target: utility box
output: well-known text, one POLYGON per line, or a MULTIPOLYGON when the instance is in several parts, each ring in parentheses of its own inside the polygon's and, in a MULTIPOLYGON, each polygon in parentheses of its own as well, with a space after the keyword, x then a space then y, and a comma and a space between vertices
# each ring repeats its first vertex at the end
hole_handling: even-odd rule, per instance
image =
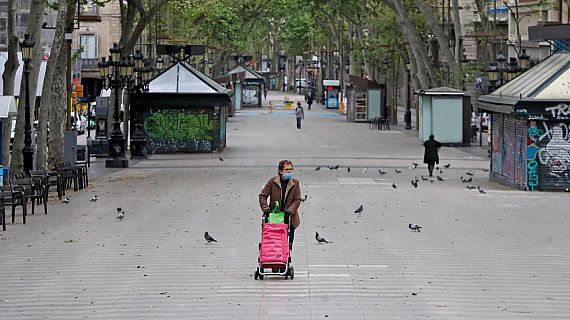
POLYGON ((74 131, 65 131, 64 134, 64 160, 74 165, 76 164, 77 160, 77 132, 73 130, 74 131))

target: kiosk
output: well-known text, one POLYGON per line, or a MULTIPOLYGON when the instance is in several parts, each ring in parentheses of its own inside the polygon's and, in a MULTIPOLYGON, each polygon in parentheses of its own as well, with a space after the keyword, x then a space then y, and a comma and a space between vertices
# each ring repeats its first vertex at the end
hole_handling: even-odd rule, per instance
POLYGON ((340 80, 323 80, 323 93, 325 104, 326 109, 339 109, 339 98, 340 84, 340 80))

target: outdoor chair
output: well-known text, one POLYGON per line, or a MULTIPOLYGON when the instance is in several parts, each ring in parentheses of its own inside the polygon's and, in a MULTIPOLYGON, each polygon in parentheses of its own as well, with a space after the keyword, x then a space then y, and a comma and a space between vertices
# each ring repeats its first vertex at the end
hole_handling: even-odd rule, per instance
POLYGON ((376 127, 377 129, 378 122, 378 118, 374 117, 376 118, 373 118, 368 121, 369 127, 369 129, 374 130, 376 127))
POLYGON ((30 200, 32 204, 32 215, 35 214, 35 205, 36 203, 44 205, 44 213, 47 214, 48 212, 47 207, 47 203, 45 200, 45 188, 40 180, 36 178, 32 178, 28 177, 28 178, 17 180, 11 181, 12 191, 17 193, 17 191, 22 192, 25 196, 26 200, 30 200))
POLYGON ((77 191, 79 188, 79 175, 80 175, 76 169, 69 167, 64 163, 59 163, 61 164, 56 164, 56 169, 61 176, 62 176, 63 188, 65 189, 70 188, 73 186, 74 191, 77 191))
POLYGON ((30 176, 36 178, 41 178, 45 189, 45 197, 47 203, 50 188, 55 186, 58 194, 58 198, 61 199, 64 194, 63 193, 62 180, 60 176, 57 171, 48 171, 44 169, 39 170, 35 170, 30 172, 30 176))
POLYGON ((24 193, 20 191, 13 191, 12 186, 0 186, 0 197, 4 207, 11 206, 12 218, 12 223, 15 223, 15 208, 18 206, 22 206, 23 216, 23 224, 26 224, 27 208, 27 201, 26 197, 24 193))

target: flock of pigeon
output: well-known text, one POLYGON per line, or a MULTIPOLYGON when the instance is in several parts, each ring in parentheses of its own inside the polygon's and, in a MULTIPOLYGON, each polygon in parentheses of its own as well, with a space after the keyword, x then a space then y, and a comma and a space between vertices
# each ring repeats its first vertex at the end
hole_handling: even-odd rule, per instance
MULTIPOLYGON (((434 178, 429 177, 427 178, 422 175, 420 176, 422 181, 428 181, 433 184, 436 180, 441 182, 446 181, 442 176, 443 174, 443 168, 448 169, 452 166, 450 163, 443 165, 441 169, 439 166, 435 168, 440 175, 438 175, 434 178)), ((465 173, 469 178, 460 177, 460 181, 463 183, 471 183, 475 174, 474 171, 469 170, 465 173)), ((485 190, 479 186, 466 185, 466 189, 471 190, 477 189, 480 194, 486 194, 485 190)), ((411 180, 411 184, 414 188, 418 188, 420 179, 416 176, 411 180)), ((338 170, 341 166, 337 164, 338 165, 329 165, 328 168, 330 170, 338 170)), ((410 169, 412 170, 417 168, 419 164, 417 163, 411 163, 410 169)), ((395 167, 394 172, 397 174, 401 174, 403 171, 395 167)), ((379 175, 384 175, 388 172, 381 170, 383 169, 378 169, 379 175)), ((319 171, 324 167, 322 166, 318 166, 313 170, 319 171)), ((365 174, 368 172, 368 168, 363 168, 361 172, 365 174)), ((398 185, 394 182, 392 184, 392 188, 398 189, 398 185)), ((347 172, 351 172, 350 166, 347 166, 347 172)), ((488 169, 481 169, 485 172, 488 172, 488 169)))

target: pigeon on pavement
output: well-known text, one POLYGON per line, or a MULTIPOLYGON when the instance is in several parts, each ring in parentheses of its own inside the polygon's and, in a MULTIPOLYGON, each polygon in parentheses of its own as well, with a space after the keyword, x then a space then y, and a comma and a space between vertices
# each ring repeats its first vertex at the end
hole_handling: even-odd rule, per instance
POLYGON ((208 244, 212 242, 217 242, 217 240, 216 240, 211 236, 207 233, 209 232, 205 232, 204 237, 207 241, 208 244))
POLYGON ((450 168, 451 164, 447 164, 443 166, 446 168, 450 168))
POLYGON ((418 163, 412 163, 413 168, 417 168, 418 167, 418 163))
POLYGON ((325 238, 321 237, 317 231, 315 237, 315 238, 318 242, 319 243, 331 243, 333 242, 328 242, 325 238))
POLYGON ((367 168, 363 168, 363 169, 362 173, 365 174, 367 173, 367 168))
POLYGON ((469 185, 465 187, 470 190, 477 189, 475 186, 471 186, 469 185))
POLYGON ((67 197, 65 197, 60 201, 65 204, 69 204, 70 203, 70 199, 67 197))
POLYGON ((98 201, 98 197, 99 196, 95 195, 90 199, 90 202, 97 202, 98 201))
POLYGON ((360 205, 354 212, 354 213, 359 214, 363 212, 363 205, 360 205))
POLYGON ((395 182, 394 183, 393 181, 392 188, 397 189, 397 186, 395 182))
POLYGON ((486 194, 485 190, 482 188, 479 187, 481 186, 477 186, 477 188, 480 194, 486 194))
POLYGON ((399 174, 403 172, 401 171, 396 168, 394 169, 397 174, 399 174))
POLYGON ((301 202, 303 202, 307 200, 308 196, 307 193, 304 198, 301 198, 301 202))
POLYGON ((321 168, 321 166, 317 166, 315 169, 315 171, 319 171, 321 168))
POLYGON ((416 180, 412 180, 411 183, 413 187, 414 185, 414 188, 417 188, 418 186, 418 182, 416 180))
POLYGON ((380 175, 382 175, 386 174, 386 172, 381 170, 380 168, 378 171, 380 175))
POLYGON ((409 229, 413 231, 421 232, 421 230, 420 230, 422 227, 416 224, 414 224, 410 223, 409 225, 409 229))
POLYGON ((224 161, 224 160, 220 155, 219 160, 220 161, 224 161))
POLYGON ((438 181, 446 181, 438 175, 436 178, 438 181))
POLYGON ((421 179, 424 181, 428 181, 429 179, 424 177, 422 174, 421 179))
POLYGON ((349 166, 348 165, 347 170, 350 174, 350 172, 351 170, 349 166))
POLYGON ((474 172, 468 171, 465 173, 470 176, 473 176, 474 174, 474 172))
POLYGON ((125 212, 123 211, 122 210, 116 218, 118 220, 123 220, 125 216, 125 212))

